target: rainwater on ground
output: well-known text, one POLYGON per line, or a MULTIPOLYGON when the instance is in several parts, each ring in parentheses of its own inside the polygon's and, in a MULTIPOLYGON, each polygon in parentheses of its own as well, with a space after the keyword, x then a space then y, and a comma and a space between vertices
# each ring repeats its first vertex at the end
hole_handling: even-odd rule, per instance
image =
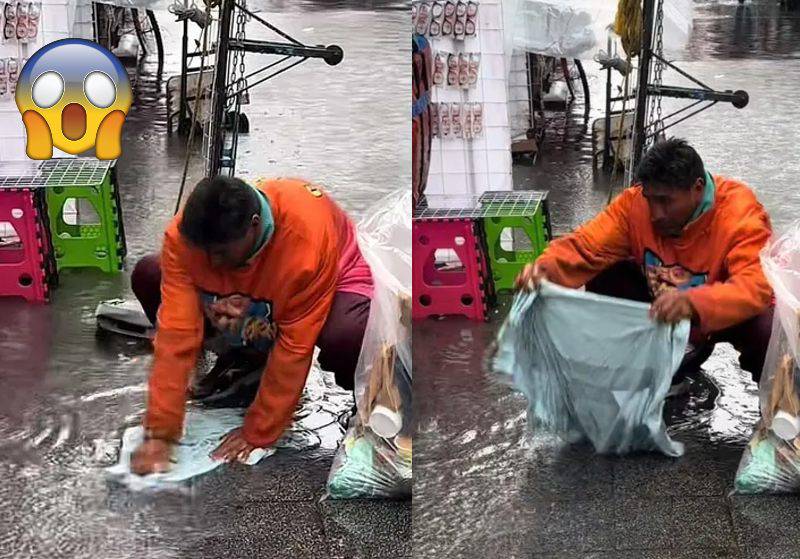
MULTIPOLYGON (((671 402, 665 411, 672 437, 687 444, 685 456, 679 459, 644 454, 620 458, 598 456, 586 447, 571 447, 544 435, 531 436, 526 429, 525 399, 487 374, 486 357, 508 306, 499 307, 488 324, 452 318, 415 323, 416 400, 419 423, 414 481, 414 552, 419 557, 673 558, 740 557, 799 558, 800 501, 795 497, 729 496, 738 462, 758 415, 757 387, 739 367, 736 352, 728 345, 719 345, 686 396, 671 402)), ((697 0, 694 28, 687 55, 677 65, 714 89, 747 90, 751 103, 742 111, 722 103, 676 126, 671 133, 686 138, 696 147, 710 172, 740 178, 751 186, 770 213, 778 233, 796 218, 800 205, 797 181, 800 165, 794 155, 800 131, 796 86, 800 77, 800 11, 788 11, 776 1, 697 0)), ((548 190, 554 232, 564 234, 600 211, 608 198, 609 180, 593 171, 591 122, 603 114, 606 78, 595 61, 585 61, 591 92, 591 109, 587 112, 580 96, 565 117, 566 127, 546 131, 546 144, 535 166, 522 163, 513 167, 516 189, 548 190)), ((688 85, 676 72, 664 71, 664 84, 688 85)), ((664 114, 681 106, 680 102, 664 101, 664 114)), ((616 191, 622 188, 619 177, 612 183, 616 191)))
MULTIPOLYGON (((255 467, 225 466, 195 482, 186 493, 137 494, 107 482, 103 468, 116 460, 122 429, 141 420, 151 353, 149 344, 97 333, 94 312, 99 301, 131 297, 128 274, 140 257, 158 250, 177 197, 186 150, 186 136, 166 134, 165 79, 180 72, 180 26, 166 10, 156 10, 167 48, 164 75, 157 75, 154 57, 148 58, 136 71, 134 103, 124 127, 123 151, 118 170, 129 253, 124 274, 108 275, 90 270, 66 270, 49 306, 32 306, 16 300, 0 300, 0 486, 0 557, 28 558, 295 557, 401 557, 410 555, 411 502, 320 502, 333 453, 331 446, 312 436, 302 452, 284 448, 255 467)), ((335 68, 313 59, 254 89, 246 111, 252 130, 240 139, 238 171, 245 178, 299 176, 323 185, 357 219, 384 194, 410 184, 410 138, 408 132, 408 72, 407 15, 405 9, 389 2, 264 2, 248 4, 268 20, 306 44, 339 44, 346 56, 335 68)), ((331 422, 347 404, 333 388, 330 378, 315 378, 303 415, 311 429, 331 422)), ((202 176, 202 157, 195 155, 189 169, 190 186, 202 176)), ((278 40, 253 22, 248 24, 248 38, 278 40)), ((258 56, 248 55, 248 72, 257 68, 258 56)), ((262 56, 261 66, 273 60, 262 56)))

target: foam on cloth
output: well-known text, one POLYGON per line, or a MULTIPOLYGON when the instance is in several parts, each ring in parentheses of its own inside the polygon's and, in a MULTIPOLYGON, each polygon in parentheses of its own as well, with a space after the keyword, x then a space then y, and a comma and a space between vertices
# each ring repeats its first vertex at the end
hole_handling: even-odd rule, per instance
MULTIPOLYGON (((224 463, 209 456, 219 445, 223 437, 230 431, 242 425, 244 409, 189 409, 186 414, 184 435, 180 442, 173 447, 172 468, 167 472, 141 476, 131 473, 130 468, 131 455, 143 441, 144 431, 142 425, 126 429, 122 437, 122 444, 119 463, 107 469, 108 475, 133 489, 154 488, 178 484, 211 471, 224 463)), ((268 449, 254 449, 245 464, 254 465, 266 456, 274 454, 275 448, 268 449)))

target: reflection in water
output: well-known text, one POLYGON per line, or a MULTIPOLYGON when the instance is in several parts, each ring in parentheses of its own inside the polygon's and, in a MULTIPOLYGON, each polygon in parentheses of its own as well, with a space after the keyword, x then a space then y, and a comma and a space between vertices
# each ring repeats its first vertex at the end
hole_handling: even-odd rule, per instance
MULTIPOLYGON (((415 551, 422 556, 451 557, 474 556, 474 549, 508 550, 507 557, 520 552, 540 527, 545 531, 577 535, 582 521, 593 527, 599 518, 581 519, 559 515, 561 501, 601 499, 609 503, 620 495, 664 491, 679 498, 687 492, 680 486, 690 475, 678 476, 679 471, 720 468, 727 483, 702 488, 703 494, 721 495, 730 490, 738 459, 759 415, 756 385, 739 369, 736 352, 728 345, 719 345, 686 396, 670 402, 664 411, 672 437, 687 444, 687 455, 676 462, 643 455, 623 459, 597 456, 586 447, 566 447, 554 440, 526 433, 525 400, 505 386, 496 385, 482 367, 504 311, 498 311, 489 326, 451 318, 414 324, 415 361, 419 370, 416 387, 420 422, 414 483, 415 551), (558 529, 542 523, 561 522, 558 529)), ((711 173, 739 177, 752 186, 772 216, 776 230, 796 219, 800 198, 796 185, 800 161, 785 154, 795 153, 800 130, 800 105, 794 102, 796 84, 800 78, 800 14, 770 1, 699 1, 687 60, 678 66, 714 88, 749 91, 751 103, 743 110, 720 104, 674 128, 674 133, 694 143, 711 173)), ((546 134, 543 152, 536 166, 515 165, 514 178, 517 188, 550 190, 552 224, 557 233, 569 231, 601 210, 608 195, 608 181, 592 172, 591 138, 584 122, 584 107, 579 101, 568 111, 564 134, 546 134)), ((595 62, 585 64, 592 95, 590 121, 602 116, 606 79, 595 62)), ((664 71, 664 84, 689 85, 673 72, 664 71)), ((684 105, 679 102, 664 100, 664 114, 684 105)), ((566 507, 566 516, 581 509, 566 507)), ((614 189, 623 187, 617 178, 614 189)))
MULTIPOLYGON (((0 480, 3 498, 0 502, 0 557, 30 558, 55 557, 160 557, 195 556, 196 536, 220 533, 223 543, 229 536, 231 518, 219 515, 220 506, 229 500, 227 493, 213 487, 217 477, 229 493, 232 473, 225 468, 191 489, 194 499, 160 494, 157 500, 107 485, 101 468, 115 460, 121 431, 140 421, 151 354, 146 343, 96 334, 94 312, 99 301, 130 296, 127 275, 110 276, 91 270, 65 270, 50 306, 34 306, 11 300, 0 300, 0 480)), ((241 138, 239 169, 248 178, 292 175, 303 176, 327 186, 342 206, 358 217, 383 194, 410 183, 410 138, 408 134, 408 47, 406 41, 407 15, 389 2, 273 2, 258 6, 277 10, 284 3, 288 13, 261 14, 306 44, 341 44, 346 59, 334 68, 312 60, 253 90, 247 111, 252 133, 241 138)), ((186 148, 186 137, 167 136, 164 80, 179 70, 180 25, 165 11, 157 13, 167 47, 164 77, 158 80, 155 61, 146 61, 135 84, 135 101, 124 127, 123 154, 117 165, 129 250, 128 271, 139 257, 157 250, 176 199, 186 148)), ((331 436, 342 434, 338 421, 342 398, 325 399, 320 385, 300 422, 308 428, 293 441, 320 448, 297 465, 282 466, 321 469, 305 461, 323 457, 323 470, 330 461, 331 436)), ((190 185, 202 175, 202 160, 196 156, 190 169, 190 185)), ((251 24, 251 38, 273 38, 251 24)), ((254 70, 260 59, 248 57, 248 69, 254 70)))

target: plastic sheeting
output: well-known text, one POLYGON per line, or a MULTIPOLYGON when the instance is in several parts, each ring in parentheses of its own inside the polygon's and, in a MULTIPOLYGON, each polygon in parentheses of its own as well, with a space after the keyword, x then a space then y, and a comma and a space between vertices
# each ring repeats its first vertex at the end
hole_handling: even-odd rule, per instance
POLYGON ((410 306, 411 276, 411 193, 407 188, 395 192, 379 203, 358 226, 360 248, 373 273, 375 290, 356 373, 356 399, 359 412, 352 418, 346 437, 335 458, 328 480, 328 495, 334 498, 378 498, 411 496, 412 438, 412 372, 410 306))
POLYGON ((588 439, 598 453, 622 454, 642 450, 655 450, 670 456, 683 455, 683 444, 670 440, 662 415, 663 404, 675 372, 683 359, 690 328, 688 320, 673 326, 652 321, 648 315, 649 305, 560 287, 543 281, 538 291, 518 294, 498 338, 498 346, 494 361, 494 371, 510 376, 513 383, 528 398, 528 418, 530 427, 550 430, 571 442, 588 439))
POLYGON ((800 222, 796 222, 783 236, 763 248, 761 255, 762 268, 775 293, 775 310, 773 328, 759 387, 762 420, 757 424, 752 438, 745 450, 735 478, 735 490, 740 493, 779 493, 800 491, 800 369, 798 360, 800 347, 800 222))
MULTIPOLYGON (((503 5, 506 34, 506 50, 508 55, 513 48, 554 57, 592 59, 598 50, 607 48, 608 28, 613 25, 618 2, 591 0, 504 0, 503 5)), ((694 9, 692 0, 664 0, 663 42, 665 55, 672 59, 681 59, 691 33, 694 9)))

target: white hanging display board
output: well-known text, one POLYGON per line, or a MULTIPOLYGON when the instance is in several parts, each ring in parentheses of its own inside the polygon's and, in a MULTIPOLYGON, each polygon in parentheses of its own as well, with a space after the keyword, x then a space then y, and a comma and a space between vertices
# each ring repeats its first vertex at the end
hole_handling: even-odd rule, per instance
POLYGON ((77 38, 94 39, 94 30, 92 16, 92 8, 90 0, 37 0, 33 2, 23 1, 0 1, 0 161, 13 161, 26 160, 24 127, 12 93, 15 89, 14 78, 21 70, 25 60, 43 46, 57 40, 67 38, 77 38), (39 11, 38 23, 30 16, 35 14, 39 11), (20 38, 24 28, 29 32, 25 38, 20 38), (15 71, 10 75, 9 70, 15 71))
MULTIPOLYGON (((474 36, 468 33, 461 39, 442 35, 451 29, 446 26, 437 27, 432 35, 430 28, 424 33, 431 43, 432 55, 435 72, 437 53, 440 57, 440 71, 443 67, 442 85, 432 85, 431 93, 432 106, 440 117, 439 134, 432 139, 430 167, 425 194, 477 195, 488 190, 512 190, 510 139, 507 80, 504 56, 503 18, 501 0, 483 0, 463 3, 477 5, 474 36), (477 63, 477 79, 473 78, 468 85, 448 83, 450 54, 466 62, 477 63), (449 122, 449 132, 446 137, 442 133, 441 114, 447 111, 449 122), (460 131, 454 128, 453 108, 461 122, 460 131)), ((418 15, 425 5, 432 13, 435 3, 446 9, 448 1, 415 3, 418 15)))

